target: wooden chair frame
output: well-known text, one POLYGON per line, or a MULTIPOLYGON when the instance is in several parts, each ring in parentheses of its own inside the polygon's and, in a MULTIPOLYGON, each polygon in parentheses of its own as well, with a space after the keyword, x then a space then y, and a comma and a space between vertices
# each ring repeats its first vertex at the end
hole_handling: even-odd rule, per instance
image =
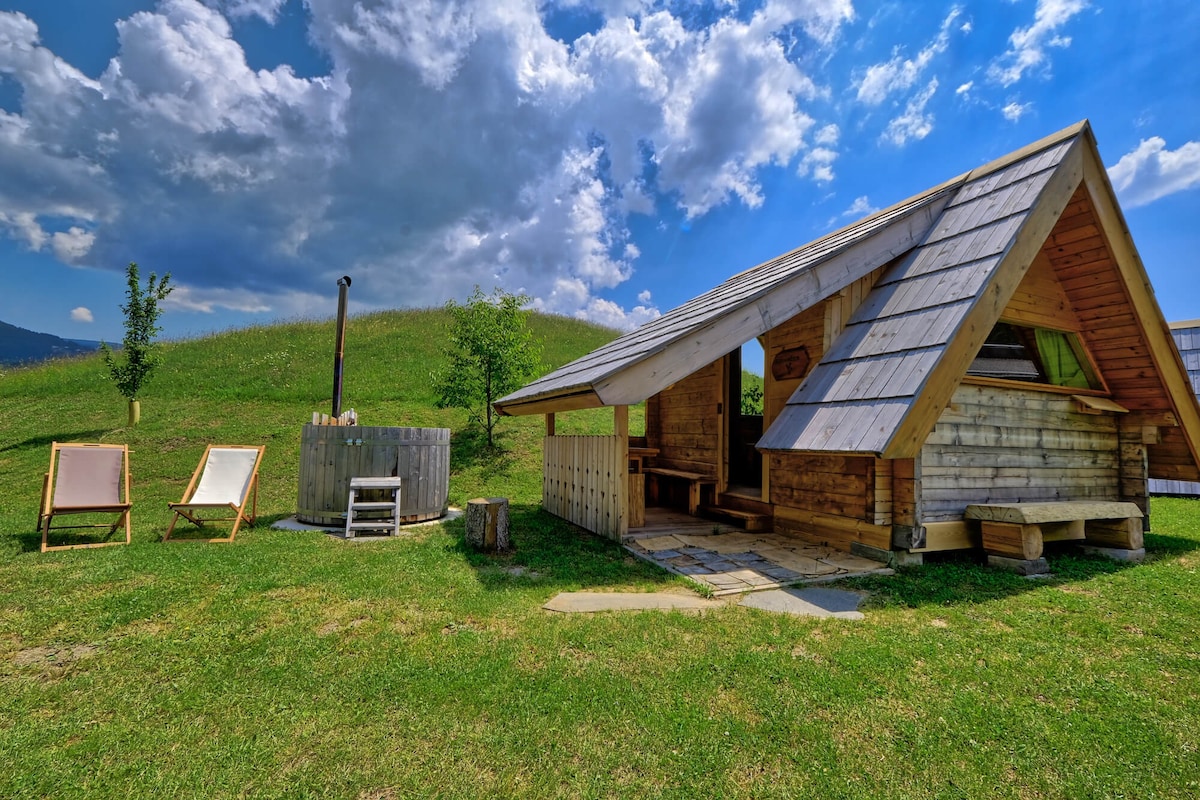
POLYGON ((266 446, 226 445, 208 444, 180 502, 167 504, 174 515, 163 541, 196 541, 214 543, 232 542, 244 520, 254 525, 257 518, 258 473, 266 446), (208 503, 192 501, 209 461, 212 450, 240 450, 257 452, 250 477, 238 502, 208 503), (234 522, 228 537, 170 539, 181 516, 201 528, 212 522, 234 522), (201 513, 210 510, 228 511, 230 516, 201 517, 201 513), (250 507, 247 514, 248 503, 250 507))
POLYGON ((132 507, 128 444, 66 443, 52 442, 49 470, 44 474, 41 503, 39 508, 38 527, 42 534, 41 552, 76 549, 85 549, 131 543, 131 529, 130 512, 132 507), (62 452, 66 450, 121 450, 121 465, 117 489, 117 496, 124 499, 116 502, 55 505, 57 491, 56 478, 62 477, 59 471, 62 452), (107 536, 111 536, 122 525, 125 531, 124 541, 107 541, 53 546, 49 545, 50 530, 67 530, 97 528, 108 528, 107 536), (52 527, 52 520, 56 516, 71 514, 97 514, 116 513, 118 518, 111 524, 101 523, 71 525, 52 527))

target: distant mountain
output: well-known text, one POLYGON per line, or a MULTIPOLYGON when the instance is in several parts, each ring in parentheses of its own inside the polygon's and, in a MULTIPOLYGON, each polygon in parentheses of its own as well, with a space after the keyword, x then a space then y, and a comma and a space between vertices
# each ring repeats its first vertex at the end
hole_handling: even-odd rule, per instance
POLYGON ((0 321, 0 364, 9 366, 93 352, 98 348, 99 343, 83 342, 64 339, 50 334, 34 332, 0 321))

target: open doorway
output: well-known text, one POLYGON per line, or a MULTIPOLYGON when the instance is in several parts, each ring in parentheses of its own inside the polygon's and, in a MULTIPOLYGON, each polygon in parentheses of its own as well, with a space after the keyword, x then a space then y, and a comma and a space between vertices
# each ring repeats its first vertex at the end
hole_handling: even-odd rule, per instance
POLYGON ((727 400, 729 427, 728 435, 729 449, 729 490, 746 489, 762 489, 762 456, 755 447, 763 432, 763 374, 765 359, 764 352, 758 340, 751 341, 729 354, 729 396, 727 400))

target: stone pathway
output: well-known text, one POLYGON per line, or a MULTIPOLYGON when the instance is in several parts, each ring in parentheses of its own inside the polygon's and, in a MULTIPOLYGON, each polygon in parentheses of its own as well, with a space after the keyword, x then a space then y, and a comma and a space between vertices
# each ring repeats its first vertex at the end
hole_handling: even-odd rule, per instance
MULTIPOLYGON (((570 592, 558 594, 542 607, 547 610, 563 613, 592 613, 608 611, 668 610, 697 613, 732 604, 735 598, 707 599, 696 596, 664 592, 641 593, 570 592)), ((741 598, 738 605, 775 613, 788 614, 794 616, 862 620, 863 614, 857 610, 865 595, 856 592, 826 587, 809 587, 803 588, 779 589, 750 593, 741 598)))
POLYGON ((781 589, 748 594, 740 601, 739 605, 777 613, 825 618, 829 617, 852 620, 861 620, 865 616, 857 610, 865 596, 860 593, 826 587, 808 587, 804 588, 781 589))
POLYGON ((812 545, 777 533, 750 533, 737 531, 704 534, 680 533, 627 538, 624 543, 630 552, 669 571, 686 576, 710 590, 716 596, 774 589, 792 585, 817 583, 858 575, 891 575, 894 571, 877 562, 835 549, 812 545))

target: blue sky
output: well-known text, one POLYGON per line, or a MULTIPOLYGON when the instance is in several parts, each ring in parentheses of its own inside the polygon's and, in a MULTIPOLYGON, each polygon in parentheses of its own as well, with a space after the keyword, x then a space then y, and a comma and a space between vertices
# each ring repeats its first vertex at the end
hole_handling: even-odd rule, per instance
POLYGON ((754 265, 1084 118, 1090 119, 1134 237, 1168 320, 1200 318, 1196 255, 1200 247, 1200 5, 1193 1, 997 0, 940 3, 767 0, 753 2, 423 0, 0 0, 0 271, 0 321, 72 338, 120 340, 125 263, 172 276, 175 287, 160 322, 173 339, 278 319, 329 317, 336 308, 336 278, 350 274, 352 311, 434 305, 468 296, 475 284, 528 293, 537 308, 628 329, 754 265))

